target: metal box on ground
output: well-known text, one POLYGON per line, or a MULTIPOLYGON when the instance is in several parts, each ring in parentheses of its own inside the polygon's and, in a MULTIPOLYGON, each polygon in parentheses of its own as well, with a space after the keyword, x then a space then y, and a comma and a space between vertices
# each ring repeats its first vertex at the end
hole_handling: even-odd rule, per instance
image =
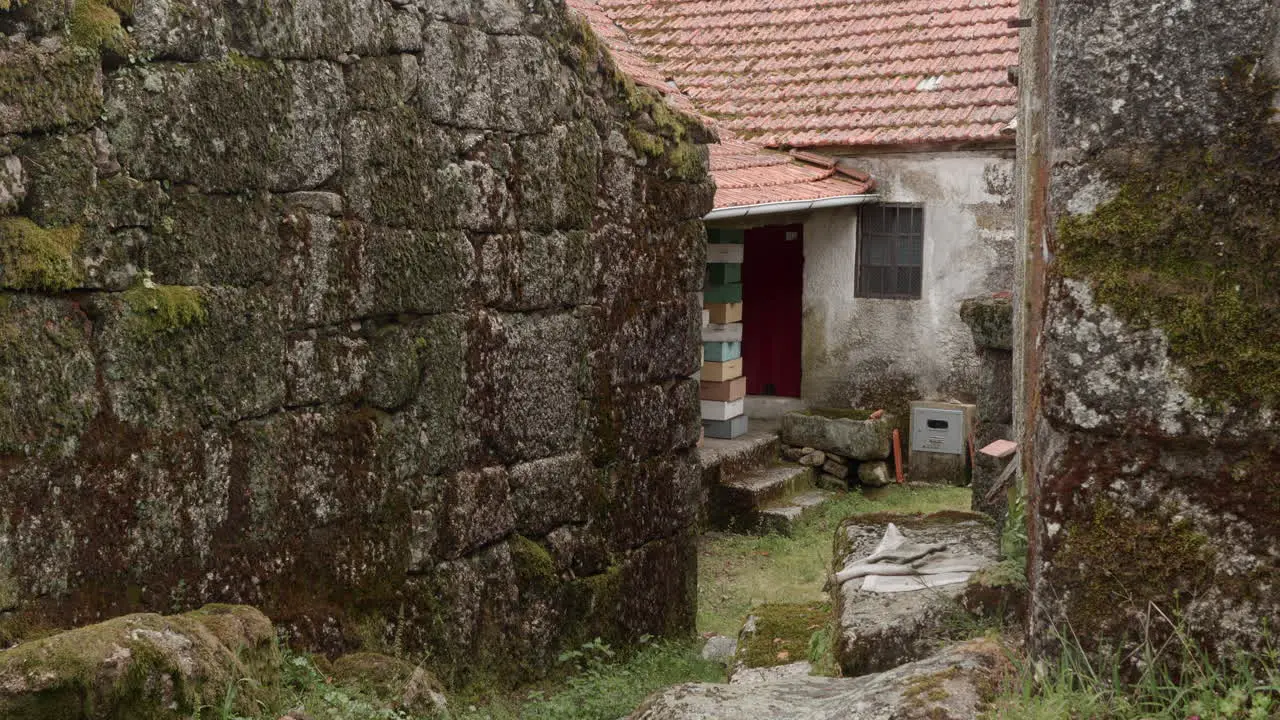
POLYGON ((917 401, 910 403, 910 433, 908 466, 911 479, 915 481, 942 483, 962 486, 968 483, 968 438, 975 418, 976 406, 968 404, 917 401))

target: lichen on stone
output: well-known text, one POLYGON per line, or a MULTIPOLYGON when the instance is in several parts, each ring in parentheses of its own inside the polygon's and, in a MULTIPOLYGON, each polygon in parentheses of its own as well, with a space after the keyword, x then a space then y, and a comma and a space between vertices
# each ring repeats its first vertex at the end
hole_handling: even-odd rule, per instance
POLYGON ((144 280, 137 283, 122 295, 133 316, 138 335, 149 336, 173 332, 195 325, 203 324, 208 316, 198 289, 182 286, 157 285, 144 280))
POLYGON ((1066 540, 1054 559, 1055 565, 1072 570, 1078 586, 1062 588, 1073 622, 1094 632, 1119 632, 1124 610, 1134 613, 1145 612, 1152 603, 1168 612, 1174 612, 1179 603, 1202 591, 1214 575, 1216 554, 1207 537, 1195 529, 1189 521, 1177 520, 1158 512, 1130 513, 1104 498, 1093 503, 1092 516, 1071 522, 1066 528, 1066 540))
POLYGON ((1190 390, 1203 398, 1240 406, 1275 406, 1280 399, 1280 205, 1280 174, 1274 166, 1280 154, 1280 126, 1270 122, 1277 83, 1250 61, 1239 61, 1221 87, 1222 131, 1199 147, 1178 147, 1135 152, 1109 165, 1109 181, 1117 188, 1114 196, 1089 214, 1063 217, 1057 228, 1057 259, 1064 275, 1089 281, 1096 295, 1135 328, 1160 328, 1168 338, 1171 356, 1189 373, 1190 390))
POLYGON ((23 217, 0 218, 0 264, 3 268, 0 283, 3 287, 22 290, 63 291, 76 287, 81 280, 81 273, 74 256, 80 244, 82 230, 78 225, 46 229, 23 217))

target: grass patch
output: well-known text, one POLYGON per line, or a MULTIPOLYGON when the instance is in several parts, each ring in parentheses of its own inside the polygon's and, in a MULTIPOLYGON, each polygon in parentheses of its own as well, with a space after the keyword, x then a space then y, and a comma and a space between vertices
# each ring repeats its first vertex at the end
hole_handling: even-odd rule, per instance
MULTIPOLYGON (((812 640, 816 634, 824 632, 829 641, 830 635, 828 628, 831 617, 831 607, 827 602, 815 603, 787 603, 767 604, 754 608, 750 614, 755 617, 755 632, 743 637, 737 652, 737 660, 752 668, 771 667, 809 659, 812 640)), ((821 648, 813 648, 815 654, 820 655, 821 648)))
POLYGON ((828 502, 810 517, 798 524, 790 537, 771 535, 762 537, 717 533, 705 535, 699 543, 698 631, 735 636, 752 607, 768 603, 817 603, 828 599, 822 589, 830 567, 834 532, 841 521, 851 515, 878 512, 929 513, 944 510, 969 510, 971 498, 970 489, 944 486, 891 486, 876 491, 850 493, 828 502))
POLYGON ((1055 662, 1035 663, 1024 657, 1013 657, 1016 672, 1005 681, 984 717, 1003 720, 1056 720, 1060 718, 1108 718, 1117 720, 1267 720, 1280 717, 1280 650, 1268 642, 1264 651, 1220 658, 1211 655, 1157 609, 1144 642, 1134 652, 1100 656, 1086 652, 1073 632, 1057 635, 1062 652, 1055 662))
POLYGON ((625 660, 615 662, 608 648, 598 643, 588 643, 582 650, 565 653, 561 658, 581 664, 581 672, 561 682, 503 697, 486 697, 474 691, 451 699, 451 720, 613 720, 628 715, 650 694, 665 687, 688 682, 724 682, 724 669, 719 663, 701 659, 699 641, 648 643, 625 660))

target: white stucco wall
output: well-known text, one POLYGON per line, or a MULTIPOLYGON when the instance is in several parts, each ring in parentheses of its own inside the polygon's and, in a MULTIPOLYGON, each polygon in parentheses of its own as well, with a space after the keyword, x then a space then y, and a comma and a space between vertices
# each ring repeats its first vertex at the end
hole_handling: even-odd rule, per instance
POLYGON ((850 407, 890 406, 913 399, 973 399, 977 391, 978 361, 968 328, 959 317, 960 302, 968 297, 1013 289, 1014 247, 1013 243, 1012 150, 879 155, 854 158, 855 164, 876 178, 883 202, 923 203, 925 213, 922 299, 918 300, 855 299, 857 207, 820 211, 806 218, 804 228, 805 270, 803 370, 802 396, 808 404, 850 407))

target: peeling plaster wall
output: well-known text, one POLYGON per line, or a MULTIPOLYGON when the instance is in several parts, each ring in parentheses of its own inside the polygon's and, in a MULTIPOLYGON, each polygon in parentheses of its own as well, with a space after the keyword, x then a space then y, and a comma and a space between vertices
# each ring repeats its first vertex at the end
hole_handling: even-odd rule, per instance
POLYGON ((429 656, 440 673, 477 667, 510 679, 547 670, 560 650, 602 636, 614 642, 691 629, 694 609, 697 415, 698 304, 705 254, 701 217, 711 208, 703 130, 623 79, 587 28, 559 2, 294 1, 22 0, 0 12, 0 643, 137 610, 174 611, 216 601, 255 604, 301 641, 326 650, 395 648, 429 656))
POLYGON ((925 206, 924 275, 921 300, 855 299, 857 208, 819 211, 805 220, 805 253, 803 397, 810 404, 843 407, 897 406, 914 399, 973 399, 978 395, 979 363, 970 332, 958 314, 963 298, 1013 289, 1012 152, 989 151, 877 155, 852 158, 854 165, 874 176, 884 202, 921 203, 925 206))

